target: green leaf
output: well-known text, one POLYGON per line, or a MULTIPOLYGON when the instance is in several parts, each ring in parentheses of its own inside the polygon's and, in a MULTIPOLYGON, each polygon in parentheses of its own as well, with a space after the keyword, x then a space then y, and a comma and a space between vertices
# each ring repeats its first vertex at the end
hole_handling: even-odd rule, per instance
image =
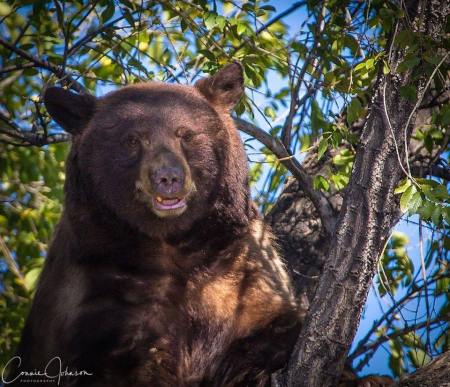
POLYGON ((364 61, 360 63, 354 67, 353 71, 357 72, 358 71, 362 69, 367 69, 366 66, 366 62, 364 61))
POLYGON ((212 13, 207 13, 205 18, 204 19, 204 23, 208 30, 212 30, 216 25, 216 14, 212 13))
POLYGON ((319 144, 318 151, 318 159, 320 160, 328 148, 328 142, 327 140, 323 138, 320 142, 319 144))
POLYGON ((372 58, 370 58, 366 60, 365 65, 366 69, 369 70, 373 68, 375 63, 375 60, 372 58))
POLYGON ((383 60, 383 74, 386 75, 390 73, 390 68, 387 62, 383 60))
POLYGON ((417 349, 409 351, 408 352, 408 356, 414 366, 414 367, 419 368, 427 364, 431 361, 431 357, 423 350, 419 348, 417 348, 417 349))
POLYGON ((403 193, 400 200, 400 208, 403 213, 407 212, 408 208, 409 208, 410 202, 413 196, 416 192, 416 187, 412 185, 411 184, 403 193))
POLYGON ((24 278, 24 284, 25 286, 30 292, 34 290, 36 284, 42 269, 41 267, 37 267, 39 268, 34 268, 27 272, 24 278))
POLYGON ((32 43, 25 43, 27 44, 20 45, 20 49, 27 51, 28 50, 32 49, 35 45, 32 43))
POLYGON ((328 181, 325 177, 321 175, 318 175, 314 177, 313 182, 313 186, 315 190, 321 190, 328 191, 330 187, 330 185, 328 181))
POLYGON ((199 50, 198 53, 201 54, 211 61, 216 61, 216 58, 213 53, 209 50, 199 50))
POLYGON ((215 19, 217 26, 221 29, 219 30, 223 30, 226 24, 226 20, 227 21, 225 17, 219 15, 219 16, 216 17, 216 21, 215 19))
POLYGON ((11 7, 5 2, 0 2, 0 16, 5 16, 11 13, 11 7))
POLYGON ((125 18, 130 25, 134 25, 134 21, 133 16, 129 9, 125 9, 124 12, 124 14, 125 18))
POLYGON ((450 332, 444 330, 438 337, 435 342, 435 347, 440 349, 443 352, 447 351, 446 350, 446 348, 450 347, 450 332))
POLYGON ((434 224, 437 225, 440 223, 441 216, 442 214, 442 210, 440 206, 435 206, 431 216, 431 218, 434 224))
POLYGON ((406 85, 401 87, 400 88, 400 95, 408 100, 413 103, 417 100, 417 90, 415 86, 413 85, 406 85))
POLYGON ((412 214, 417 212, 419 207, 422 205, 422 198, 420 192, 415 192, 412 196, 409 202, 408 207, 409 212, 412 214))
POLYGON ((409 242, 409 238, 408 237, 405 233, 397 231, 394 231, 392 232, 391 241, 394 247, 402 247, 406 246, 409 242))
POLYGON ((419 213, 420 215, 423 220, 430 220, 433 213, 435 207, 433 203, 429 201, 425 201, 423 206, 419 209, 419 213))
POLYGON ((401 30, 396 36, 395 40, 395 44, 401 48, 407 48, 405 47, 410 46, 414 43, 415 39, 415 36, 412 30, 401 30))
POLYGON ((110 2, 104 11, 102 12, 101 17, 102 22, 105 23, 109 20, 111 19, 115 12, 115 6, 113 2, 110 2))
POLYGON ((260 7, 260 9, 264 9, 263 10, 275 12, 276 10, 277 9, 273 6, 271 5, 264 5, 260 7))
POLYGON ((39 74, 38 70, 35 68, 28 68, 23 70, 23 74, 29 76, 33 76, 39 74))
POLYGON ((337 166, 343 167, 348 166, 353 163, 354 159, 354 154, 352 153, 348 150, 344 150, 339 153, 333 157, 333 164, 337 166))
POLYGON ((276 118, 276 113, 274 109, 270 106, 266 106, 264 110, 264 114, 273 120, 274 119, 276 118))
POLYGON ((390 340, 389 345, 390 343, 390 348, 391 352, 389 358, 389 366, 392 371, 393 371, 394 375, 399 376, 403 374, 405 370, 404 366, 403 355, 403 350, 401 344, 397 341, 399 340, 390 340))
POLYGON ((405 59, 398 67, 398 72, 404 72, 408 70, 410 70, 417 66, 420 62, 420 58, 415 56, 412 57, 407 59, 405 59))
POLYGON ((180 23, 180 27, 182 32, 185 32, 187 30, 188 26, 188 25, 185 19, 183 18, 181 18, 180 23))
POLYGON ((405 192, 411 185, 412 184, 410 179, 406 179, 402 181, 404 182, 400 182, 399 186, 395 189, 394 193, 397 194, 405 192))
POLYGON ((353 98, 349 105, 347 107, 347 120, 349 124, 350 125, 351 125, 356 121, 357 121, 360 116, 362 112, 362 106, 360 101, 358 97, 354 97, 356 98, 353 98))
POLYGON ((442 58, 441 57, 437 55, 435 56, 431 56, 425 55, 424 58, 427 62, 434 65, 438 65, 442 58))
POLYGON ((359 43, 357 39, 351 35, 350 34, 346 34, 344 38, 344 43, 351 51, 353 55, 357 55, 356 54, 358 51, 359 47, 359 43))
POLYGON ((315 99, 312 103, 311 110, 311 128, 313 132, 314 133, 318 133, 321 129, 325 130, 328 128, 329 124, 323 115, 323 114, 316 100, 315 99))
POLYGON ((243 22, 239 21, 237 25, 237 31, 238 35, 240 35, 245 34, 245 33, 247 30, 247 26, 245 22, 243 22))
POLYGON ((424 348, 419 336, 414 332, 409 332, 402 336, 402 340, 406 346, 410 347, 411 348, 424 348))
POLYGON ((450 106, 449 104, 442 106, 440 113, 440 121, 442 125, 450 125, 450 106))
POLYGON ((436 281, 436 294, 445 294, 449 291, 450 287, 450 278, 448 278, 444 277, 436 281))
POLYGON ((331 181, 332 181, 335 186, 337 190, 341 190, 346 187, 349 181, 349 177, 348 174, 341 173, 337 173, 330 176, 331 181))

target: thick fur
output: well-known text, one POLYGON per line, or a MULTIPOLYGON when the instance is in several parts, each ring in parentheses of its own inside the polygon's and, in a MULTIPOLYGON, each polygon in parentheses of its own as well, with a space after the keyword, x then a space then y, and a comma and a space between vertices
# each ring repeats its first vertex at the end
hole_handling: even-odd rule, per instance
MULTIPOLYGON (((60 89, 49 89, 45 96, 46 105, 56 121, 75 135, 67 163, 65 208, 48 255, 18 352, 22 365, 12 365, 10 378, 30 369, 43 369, 52 358, 60 357, 63 371, 86 371, 92 375, 62 376, 60 386, 263 386, 270 383, 270 374, 284 365, 295 341, 300 324, 288 277, 274 247, 271 232, 263 223, 250 199, 246 155, 229 112, 242 93, 242 71, 238 64, 231 64, 215 76, 201 81, 194 87, 151 83, 129 86, 98 99, 74 95, 60 89), (186 211, 174 218, 161 218, 154 213, 148 203, 152 188, 147 175, 162 148, 186 166, 192 182, 186 211), (125 137, 134 132, 139 133, 141 145, 138 151, 128 149, 125 137), (178 134, 179 130, 190 130, 195 135, 184 143, 178 134)), ((22 385, 20 379, 31 377, 22 376, 12 385, 22 385)))

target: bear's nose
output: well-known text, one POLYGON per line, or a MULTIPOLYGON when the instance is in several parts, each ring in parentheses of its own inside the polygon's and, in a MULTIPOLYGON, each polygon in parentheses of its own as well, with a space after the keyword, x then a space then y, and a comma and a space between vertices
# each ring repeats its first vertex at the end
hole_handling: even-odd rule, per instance
POLYGON ((174 196, 181 191, 184 183, 184 173, 180 167, 163 167, 156 170, 152 175, 152 183, 156 192, 162 196, 166 196, 170 197, 174 196))

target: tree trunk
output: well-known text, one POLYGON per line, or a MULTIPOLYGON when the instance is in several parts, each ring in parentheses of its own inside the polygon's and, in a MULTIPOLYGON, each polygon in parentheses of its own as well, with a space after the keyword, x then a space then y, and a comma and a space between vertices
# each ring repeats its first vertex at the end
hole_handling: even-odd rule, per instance
POLYGON ((441 355, 425 366, 417 370, 415 373, 402 377, 396 387, 446 387, 450 386, 450 351, 441 355))
MULTIPOLYGON (((391 230, 398 220, 399 212, 397 199, 394 195, 394 189, 404 175, 399 162, 399 154, 403 164, 405 145, 409 141, 415 114, 414 105, 400 96, 400 87, 411 83, 417 87, 419 100, 423 94, 427 79, 424 75, 413 81, 411 72, 396 73, 397 68, 404 58, 404 52, 394 48, 387 59, 392 74, 379 76, 369 114, 356 155, 352 176, 346 189, 335 233, 329 241, 324 236, 320 222, 311 203, 299 190, 295 182, 288 185, 277 204, 267 218, 276 233, 300 294, 313 301, 289 365, 283 377, 283 384, 291 386, 330 386, 336 384, 342 371, 348 350, 353 339, 372 279, 376 271, 378 260, 391 230)), ((407 28, 424 33, 436 40, 442 39, 444 26, 450 7, 448 2, 422 0, 408 3, 408 17, 398 23, 397 33, 407 28)), ((339 206, 338 195, 334 205, 339 206)))

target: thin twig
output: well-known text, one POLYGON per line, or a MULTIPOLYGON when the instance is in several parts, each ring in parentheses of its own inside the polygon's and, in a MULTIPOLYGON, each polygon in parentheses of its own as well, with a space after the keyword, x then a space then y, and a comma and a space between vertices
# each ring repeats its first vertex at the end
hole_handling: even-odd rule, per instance
POLYGON ((351 361, 355 359, 363 354, 368 351, 367 343, 371 337, 382 324, 386 320, 402 305, 409 301, 414 294, 418 293, 426 286, 430 285, 438 280, 442 278, 446 278, 445 272, 444 274, 430 278, 426 282, 421 285, 416 285, 410 288, 408 292, 391 306, 379 319, 375 321, 370 329, 362 339, 358 343, 356 347, 348 357, 348 360, 351 361))
MULTIPOLYGON (((386 334, 380 337, 376 340, 369 344, 364 347, 363 353, 369 350, 374 350, 382 344, 397 337, 404 335, 410 332, 419 330, 419 329, 439 323, 443 321, 447 321, 450 316, 444 316, 438 316, 433 319, 429 320, 397 330, 389 334, 386 334)), ((355 355, 351 355, 355 357, 355 355)))
POLYGON ((25 63, 25 64, 9 66, 2 68, 0 68, 0 74, 5 74, 11 72, 22 70, 24 69, 36 67, 36 64, 34 63, 25 63))
POLYGON ((20 270, 20 269, 13 257, 4 240, 0 234, 0 249, 3 253, 4 258, 9 269, 19 280, 19 281, 23 288, 27 289, 26 288, 24 284, 24 277, 20 270))
MULTIPOLYGON (((408 140, 407 131, 411 121, 415 114, 415 113, 420 106, 423 100, 424 96, 436 73, 439 69, 442 64, 447 58, 449 55, 448 51, 446 54, 437 65, 428 79, 422 92, 419 97, 408 118, 404 128, 405 136, 405 154, 408 155, 408 140)), ((411 175, 410 165, 408 156, 406 158, 406 164, 409 175, 411 175)))
MULTIPOLYGON (((428 323, 430 316, 430 309, 428 295, 427 278, 425 260, 423 250, 423 238, 422 225, 422 221, 423 220, 419 219, 419 249, 421 269, 421 273, 424 283, 425 300, 426 312, 426 320, 428 323)), ((427 336, 426 343, 426 349, 430 348, 430 336, 429 327, 427 324, 426 335, 427 336)))
POLYGON ((0 111, 0 121, 3 121, 7 126, 0 126, 0 133, 8 137, 5 139, 0 138, 0 142, 11 144, 17 146, 41 146, 50 144, 70 141, 71 137, 69 133, 57 133, 49 135, 44 135, 26 130, 22 129, 5 115, 0 111), (13 139, 13 142, 9 141, 8 138, 13 139))
POLYGON ((81 84, 76 81, 60 67, 54 65, 45 60, 38 58, 19 48, 14 46, 2 38, 0 36, 0 44, 9 50, 15 53, 21 57, 26 59, 36 64, 36 66, 49 70, 53 73, 70 88, 76 91, 81 93, 85 93, 86 89, 81 84))
MULTIPOLYGON (((322 34, 325 28, 325 17, 327 10, 326 6, 328 1, 324 1, 317 22, 318 26, 313 45, 309 52, 309 54, 305 60, 302 68, 298 76, 297 82, 291 87, 291 97, 289 113, 282 128, 281 137, 283 143, 287 149, 290 149, 291 135, 294 117, 298 110, 312 94, 314 90, 308 87, 306 94, 299 101, 298 95, 300 87, 304 80, 308 66, 312 62, 311 76, 316 71, 318 60, 315 56, 316 55, 316 51, 320 46, 320 42, 319 35, 322 34)), ((294 81, 295 75, 295 70, 294 72, 292 82, 294 81)))

